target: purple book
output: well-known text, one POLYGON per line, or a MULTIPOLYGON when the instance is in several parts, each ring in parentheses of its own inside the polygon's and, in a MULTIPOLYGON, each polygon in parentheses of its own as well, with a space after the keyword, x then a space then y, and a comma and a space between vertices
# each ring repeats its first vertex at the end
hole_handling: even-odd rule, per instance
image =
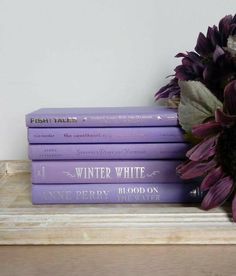
POLYGON ((178 127, 128 127, 124 128, 28 128, 28 139, 29 143, 34 144, 57 144, 62 143, 66 144, 75 143, 135 143, 162 142, 184 142, 184 138, 183 131, 178 127))
POLYGON ((201 201, 203 195, 197 184, 191 183, 186 184, 180 183, 174 183, 166 184, 160 183, 147 184, 149 183, 131 184, 103 184, 95 184, 85 185, 87 184, 73 185, 60 185, 56 184, 52 185, 32 185, 32 200, 33 204, 83 204, 106 203, 193 203, 201 201))
POLYGON ((133 144, 62 144, 64 145, 58 144, 44 144, 38 145, 39 144, 29 145, 29 159, 34 160, 74 160, 72 159, 81 160, 95 160, 99 159, 108 160, 116 159, 120 160, 125 159, 184 159, 186 153, 189 148, 189 144, 185 143, 139 143, 133 144))
POLYGON ((32 183, 36 184, 59 183, 77 184, 82 183, 142 183, 157 183, 164 182, 162 183, 182 182, 176 172, 176 168, 180 163, 180 161, 174 160, 142 160, 116 161, 112 160, 106 161, 96 160, 98 161, 32 161, 32 183))
POLYGON ((176 109, 171 109, 163 107, 150 107, 120 107, 86 108, 46 108, 38 110, 26 115, 26 125, 29 127, 111 127, 134 126, 174 126, 178 125, 177 113, 176 109))

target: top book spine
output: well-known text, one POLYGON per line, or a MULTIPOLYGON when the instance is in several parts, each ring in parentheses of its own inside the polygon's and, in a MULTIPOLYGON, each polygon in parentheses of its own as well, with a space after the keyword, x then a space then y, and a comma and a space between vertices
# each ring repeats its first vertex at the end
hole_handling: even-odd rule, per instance
POLYGON ((65 127, 113 127, 152 126, 178 126, 177 110, 163 107, 118 107, 110 108, 106 107, 104 108, 54 108, 40 109, 26 115, 26 123, 27 127, 65 127))

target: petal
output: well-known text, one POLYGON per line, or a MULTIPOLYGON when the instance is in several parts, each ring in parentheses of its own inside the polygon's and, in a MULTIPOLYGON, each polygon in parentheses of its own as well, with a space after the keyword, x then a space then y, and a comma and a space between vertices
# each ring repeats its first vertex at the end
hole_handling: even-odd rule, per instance
POLYGON ((161 92, 159 90, 155 95, 156 98, 154 99, 157 101, 162 98, 168 98, 170 93, 171 93, 171 91, 169 87, 168 89, 167 89, 161 92))
POLYGON ((177 166, 176 170, 178 174, 179 173, 181 178, 184 179, 192 179, 203 175, 213 168, 217 165, 215 160, 213 159, 207 162, 202 162, 190 161, 182 164, 178 166, 177 166))
POLYGON ((228 15, 226 16, 220 20, 219 25, 219 30, 221 34, 222 38, 222 46, 226 46, 228 35, 229 37, 230 31, 230 26, 232 23, 233 19, 232 15, 228 15))
POLYGON ((235 14, 232 20, 233 23, 236 24, 236 14, 235 14))
POLYGON ((190 165, 191 161, 188 160, 178 165, 176 169, 177 173, 182 174, 187 168, 188 170, 188 166, 192 166, 190 165))
POLYGON ((180 80, 185 81, 194 79, 194 74, 193 76, 192 68, 189 66, 180 65, 176 67, 174 71, 176 72, 175 76, 180 80))
POLYGON ((224 92, 224 111, 225 111, 230 115, 236 115, 236 80, 235 80, 233 81, 232 81, 225 87, 224 92))
POLYGON ((217 46, 215 45, 219 45, 222 46, 221 43, 221 39, 220 34, 217 27, 214 25, 211 29, 211 27, 208 28, 207 35, 208 40, 209 40, 214 48, 217 46))
POLYGON ((220 32, 223 32, 225 27, 231 24, 233 20, 233 19, 232 15, 226 15, 225 17, 220 20, 219 24, 219 28, 220 32))
POLYGON ((190 160, 195 161, 207 160, 208 159, 216 153, 216 147, 218 136, 215 136, 205 139, 200 143, 195 146, 186 153, 186 155, 190 160))
POLYGON ((207 136, 216 134, 220 132, 222 128, 219 122, 211 121, 204 123, 193 127, 192 130, 192 134, 197 137, 203 138, 207 136))
POLYGON ((196 64, 201 67, 205 67, 204 66, 202 62, 202 57, 200 56, 196 53, 192 51, 188 52, 187 53, 187 57, 190 59, 196 64))
POLYGON ((216 48, 213 54, 213 61, 216 62, 217 62, 218 58, 225 54, 224 50, 220 47, 218 46, 216 46, 216 48))
POLYGON ((203 78, 206 83, 207 83, 215 79, 215 75, 216 76, 219 74, 216 72, 216 68, 211 64, 212 65, 206 65, 203 71, 203 78))
POLYGON ((180 95, 180 87, 178 85, 178 80, 175 78, 173 78, 168 84, 159 89, 160 90, 155 93, 156 100, 159 100, 161 98, 167 98, 171 95, 180 95))
POLYGON ((222 126, 226 126, 229 125, 229 126, 236 122, 236 115, 233 116, 225 114, 222 110, 218 108, 215 112, 215 114, 216 122, 220 123, 222 126))
POLYGON ((235 194, 232 202, 232 211, 233 219, 236 223, 236 196, 235 194))
POLYGON ((180 89, 176 89, 168 88, 168 89, 160 93, 159 92, 159 91, 156 93, 155 98, 156 96, 155 100, 158 101, 160 99, 164 98, 164 99, 168 98, 179 97, 180 93, 180 89))
POLYGON ((210 171, 207 175, 203 180, 200 187, 202 191, 206 191, 207 190, 216 183, 224 176, 224 172, 223 172, 221 167, 218 167, 210 171))
POLYGON ((201 55, 203 56, 207 56, 212 52, 212 48, 211 44, 207 38, 206 38, 204 34, 200 32, 197 40, 197 45, 195 47, 195 51, 201 55))
POLYGON ((232 24, 230 27, 230 35, 234 36, 236 33, 236 24, 232 24))
POLYGON ((201 206, 204 210, 208 210, 219 206, 223 204, 226 200, 233 190, 233 179, 230 177, 228 176, 224 178, 219 180, 215 185, 211 187, 206 195, 203 200, 201 206))
POLYGON ((187 58, 193 62, 197 64, 201 67, 203 67, 203 65, 201 61, 202 58, 196 53, 191 51, 190 52, 184 53, 179 53, 174 57, 181 58, 179 57, 187 58))

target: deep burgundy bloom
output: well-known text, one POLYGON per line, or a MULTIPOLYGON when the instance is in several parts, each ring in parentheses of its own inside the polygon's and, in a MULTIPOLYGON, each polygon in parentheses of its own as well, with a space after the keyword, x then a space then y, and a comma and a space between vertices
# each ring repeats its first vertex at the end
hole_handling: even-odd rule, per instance
POLYGON ((156 95, 156 100, 159 100, 161 98, 169 98, 178 97, 180 94, 180 88, 178 84, 178 79, 175 77, 166 85, 161 88, 156 95))
POLYGON ((206 36, 202 33, 199 34, 195 48, 195 51, 200 55, 207 58, 211 57, 212 53, 215 50, 216 46, 223 48, 227 46, 227 41, 229 36, 232 36, 236 34, 236 15, 232 16, 233 15, 228 15, 226 16, 220 20, 218 27, 214 25, 213 27, 209 27, 206 36))
POLYGON ((236 150, 236 79, 227 85, 224 90, 224 99, 223 110, 217 109, 215 113, 215 119, 193 127, 192 131, 193 135, 202 139, 202 141, 187 152, 188 161, 178 166, 177 171, 183 179, 190 179, 201 176, 204 177, 201 186, 202 191, 207 191, 201 205, 203 209, 207 210, 221 205, 233 194, 232 208, 234 221, 236 221, 236 150))
POLYGON ((221 19, 218 26, 209 27, 206 36, 202 33, 199 34, 195 50, 196 52, 179 53, 175 56, 182 59, 182 63, 178 66, 175 69, 174 79, 171 80, 169 84, 161 88, 155 95, 156 99, 165 98, 180 97, 181 92, 178 86, 178 80, 186 81, 191 80, 202 82, 220 101, 224 101, 224 87, 233 80, 236 79, 236 57, 227 49, 229 37, 236 35, 236 16, 228 15, 221 19))
POLYGON ((205 67, 203 64, 203 59, 199 55, 194 52, 187 52, 187 54, 183 53, 180 53, 175 56, 179 58, 182 57, 182 65, 177 66, 175 69, 175 75, 178 80, 186 81, 189 80, 196 80, 201 81, 202 79, 203 71, 205 67))
POLYGON ((212 53, 216 47, 217 45, 222 46, 220 33, 217 27, 215 25, 212 27, 208 27, 207 36, 206 36, 201 32, 200 32, 198 37, 196 46, 195 47, 195 51, 200 55, 204 57, 209 57, 212 53))

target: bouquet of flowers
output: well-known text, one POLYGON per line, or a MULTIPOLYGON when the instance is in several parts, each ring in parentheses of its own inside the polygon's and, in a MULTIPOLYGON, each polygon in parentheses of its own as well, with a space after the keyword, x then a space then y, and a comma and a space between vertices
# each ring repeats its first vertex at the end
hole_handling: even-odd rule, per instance
POLYGON ((202 33, 199 34, 194 52, 178 53, 175 57, 182 58, 182 64, 175 68, 175 73, 169 84, 161 88, 156 94, 156 100, 165 98, 169 105, 178 108, 179 123, 185 131, 188 138, 196 144, 187 153, 188 160, 184 163, 177 167, 177 171, 183 179, 191 179, 197 177, 202 177, 200 189, 206 193, 201 205, 203 209, 207 210, 222 205, 228 198, 232 198, 232 210, 234 222, 236 219, 236 108, 236 15, 227 15, 220 21, 218 26, 209 27, 206 36, 202 33))

